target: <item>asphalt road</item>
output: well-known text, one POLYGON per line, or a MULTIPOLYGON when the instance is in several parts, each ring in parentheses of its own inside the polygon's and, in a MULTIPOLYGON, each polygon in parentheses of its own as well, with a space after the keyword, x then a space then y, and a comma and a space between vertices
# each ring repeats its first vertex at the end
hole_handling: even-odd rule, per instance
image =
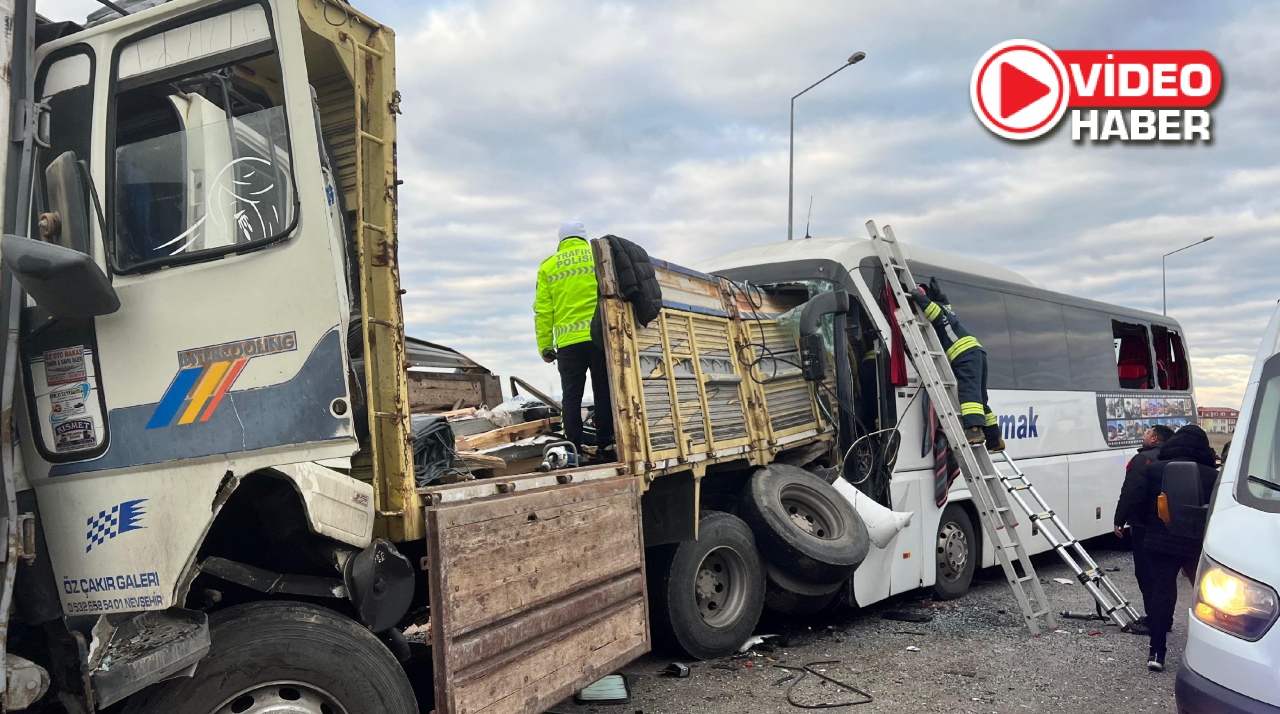
MULTIPOLYGON (((777 665, 798 666, 817 661, 836 661, 814 669, 870 693, 872 703, 835 709, 860 714, 921 712, 975 713, 1014 712, 1164 714, 1174 711, 1174 678, 1184 644, 1191 589, 1185 578, 1180 578, 1179 614, 1170 637, 1166 672, 1156 674, 1146 670, 1147 638, 1119 632, 1116 627, 1093 621, 1064 620, 1061 629, 1033 639, 1023 625, 1012 594, 998 567, 979 572, 968 595, 950 603, 932 603, 925 591, 904 594, 865 609, 846 608, 824 619, 799 622, 766 617, 758 633, 786 633, 787 637, 770 651, 693 664, 689 678, 677 679, 658 674, 674 657, 653 652, 623 670, 635 679, 629 705, 586 707, 566 702, 551 711, 565 713, 723 714, 745 712, 800 712, 786 700, 791 682, 778 682, 792 672, 777 665), (929 623, 911 623, 882 619, 887 611, 925 612, 934 616, 929 623)), ((1093 601, 1080 584, 1059 585, 1052 579, 1071 575, 1054 554, 1042 554, 1033 560, 1055 610, 1093 611, 1093 601)), ((1139 600, 1129 552, 1107 549, 1114 541, 1088 545, 1101 566, 1120 570, 1107 573, 1126 595, 1139 600)), ((859 697, 809 676, 791 694, 798 703, 813 704, 846 702, 859 697)))

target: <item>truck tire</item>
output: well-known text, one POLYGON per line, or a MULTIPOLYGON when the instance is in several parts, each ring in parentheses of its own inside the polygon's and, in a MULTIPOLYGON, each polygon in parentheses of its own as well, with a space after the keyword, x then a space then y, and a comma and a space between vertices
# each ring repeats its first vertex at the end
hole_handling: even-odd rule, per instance
POLYGON ((786 615, 799 616, 813 615, 822 611, 836 600, 844 583, 815 585, 802 582, 766 563, 765 567, 766 577, 765 606, 772 611, 786 615))
POLYGON ((713 659, 732 653, 753 634, 764 605, 765 580, 763 568, 750 529, 737 517, 724 512, 708 511, 699 518, 699 539, 676 544, 651 548, 648 565, 653 636, 657 647, 682 651, 697 659, 713 659))
POLYGON ((281 711, 327 714, 331 712, 386 712, 390 714, 417 714, 417 703, 410 684, 399 662, 371 632, 353 621, 329 610, 296 602, 271 601, 246 604, 219 611, 210 617, 211 649, 190 678, 181 678, 158 684, 129 699, 124 714, 248 714, 281 711))
POLYGON ((817 584, 833 584, 845 582, 868 555, 870 540, 865 524, 849 502, 821 478, 798 467, 782 464, 773 464, 756 471, 749 480, 740 500, 741 515, 754 534, 761 554, 767 562, 802 582, 817 584))
POLYGON ((980 553, 971 518, 964 508, 956 504, 950 504, 943 511, 938 528, 935 554, 936 578, 933 590, 935 598, 939 600, 950 600, 958 598, 969 590, 976 568, 980 553))

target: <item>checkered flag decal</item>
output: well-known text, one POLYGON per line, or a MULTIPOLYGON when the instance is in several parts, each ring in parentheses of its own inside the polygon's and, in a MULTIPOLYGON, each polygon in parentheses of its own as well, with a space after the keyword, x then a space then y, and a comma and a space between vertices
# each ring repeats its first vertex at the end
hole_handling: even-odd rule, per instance
POLYGON ((98 515, 87 519, 88 532, 86 536, 88 543, 85 552, 90 552, 95 545, 100 545, 109 539, 115 538, 119 533, 119 517, 120 505, 115 505, 108 511, 100 511, 98 515))
POLYGON ((87 519, 86 553, 91 552, 94 547, 127 532, 145 528, 142 521, 147 512, 143 505, 147 499, 137 499, 118 504, 87 519))

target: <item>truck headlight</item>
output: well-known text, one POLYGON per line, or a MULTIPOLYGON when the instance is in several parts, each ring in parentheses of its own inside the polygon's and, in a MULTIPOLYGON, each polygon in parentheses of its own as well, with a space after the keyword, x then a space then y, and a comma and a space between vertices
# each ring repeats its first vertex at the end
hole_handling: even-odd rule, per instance
POLYGON ((1197 600, 1193 610, 1195 617, 1206 624, 1240 638, 1250 641, 1255 641, 1261 638, 1275 622, 1280 611, 1280 602, 1274 589, 1222 566, 1204 556, 1200 565, 1200 576, 1197 589, 1197 600))

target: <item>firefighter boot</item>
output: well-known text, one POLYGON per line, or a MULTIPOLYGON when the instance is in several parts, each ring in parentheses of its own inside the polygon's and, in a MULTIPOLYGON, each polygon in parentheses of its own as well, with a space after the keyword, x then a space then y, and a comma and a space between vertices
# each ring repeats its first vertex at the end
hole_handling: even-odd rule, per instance
POLYGON ((978 426, 965 427, 965 436, 969 444, 974 445, 978 445, 983 444, 986 439, 983 428, 978 426))
POLYGON ((997 426, 989 426, 985 428, 985 441, 987 448, 990 453, 997 453, 1007 449, 1000 430, 997 426))

